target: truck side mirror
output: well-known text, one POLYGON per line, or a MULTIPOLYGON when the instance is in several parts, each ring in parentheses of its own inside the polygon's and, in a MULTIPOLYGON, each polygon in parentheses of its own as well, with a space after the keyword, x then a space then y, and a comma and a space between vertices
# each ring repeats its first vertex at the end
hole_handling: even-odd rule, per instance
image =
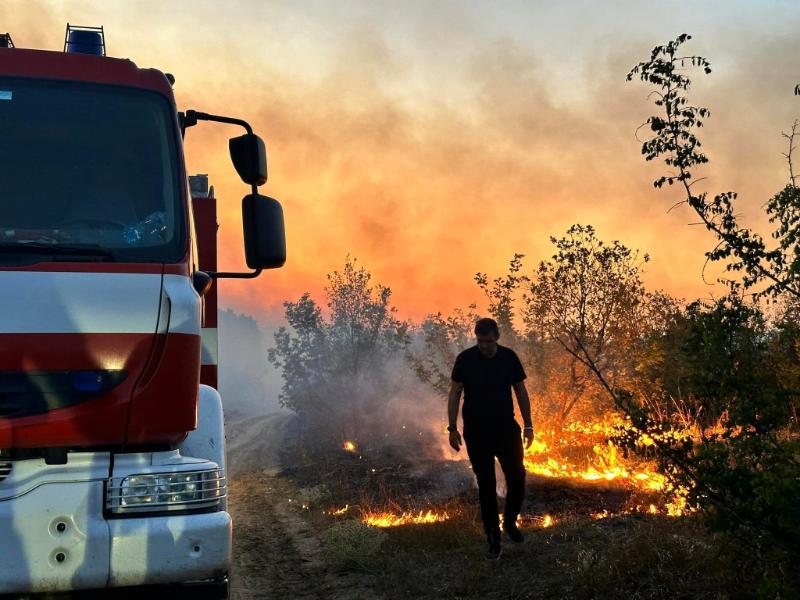
POLYGON ((254 134, 249 133, 229 140, 229 148, 232 161, 237 172, 243 181, 250 185, 260 186, 266 182, 268 177, 265 145, 262 139, 254 134))
POLYGON ((245 257, 248 267, 254 269, 269 269, 282 267, 286 260, 286 249, 283 211, 279 202, 275 199, 257 194, 251 194, 244 197, 242 201, 242 211, 244 234, 245 257))

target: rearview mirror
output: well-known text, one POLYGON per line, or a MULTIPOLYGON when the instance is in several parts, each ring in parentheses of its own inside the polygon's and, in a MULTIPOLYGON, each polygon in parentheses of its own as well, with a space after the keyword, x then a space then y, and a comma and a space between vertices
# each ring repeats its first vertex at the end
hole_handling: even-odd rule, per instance
POLYGON ((267 170, 266 151, 264 143, 259 136, 249 133, 229 140, 229 148, 232 161, 237 172, 243 181, 250 185, 260 186, 267 181, 267 170))
POLYGON ((283 266, 286 260, 286 250, 284 220, 282 208, 279 202, 275 199, 257 194, 250 194, 242 199, 242 210, 244 234, 245 256, 248 267, 252 269, 269 269, 283 266))

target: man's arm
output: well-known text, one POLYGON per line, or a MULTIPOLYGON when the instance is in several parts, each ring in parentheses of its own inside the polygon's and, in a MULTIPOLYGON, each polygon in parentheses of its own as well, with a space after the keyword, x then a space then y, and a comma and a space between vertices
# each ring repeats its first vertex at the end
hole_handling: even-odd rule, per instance
POLYGON ((461 443, 461 437, 457 429, 457 421, 460 404, 460 400, 463 389, 463 384, 455 381, 451 381, 451 386, 448 395, 448 404, 447 409, 448 417, 449 441, 454 450, 459 451, 461 443))
POLYGON ((524 424, 524 431, 525 449, 529 448, 532 444, 534 438, 533 433, 533 428, 531 414, 530 399, 524 381, 513 384, 513 387, 524 424))

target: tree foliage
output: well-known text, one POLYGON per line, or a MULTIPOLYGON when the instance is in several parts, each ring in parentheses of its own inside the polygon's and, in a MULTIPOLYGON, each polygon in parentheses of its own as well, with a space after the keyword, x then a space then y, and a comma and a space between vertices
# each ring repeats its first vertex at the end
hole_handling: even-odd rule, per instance
MULTIPOLYGON (((599 239, 592 226, 575 224, 560 238, 550 238, 556 252, 550 259, 540 262, 536 269, 525 272, 522 254, 515 254, 510 261, 506 274, 492 278, 485 273, 477 273, 474 279, 485 298, 489 314, 497 321, 501 332, 501 343, 513 348, 521 358, 529 378, 527 382, 536 399, 533 407, 535 419, 560 427, 580 408, 586 415, 599 413, 609 407, 609 400, 576 351, 582 344, 597 350, 606 371, 620 378, 634 370, 630 345, 638 344, 649 327, 659 327, 666 306, 675 306, 666 294, 646 292, 640 278, 641 269, 648 259, 617 241, 608 244, 599 239)), ((449 387, 450 370, 458 352, 474 344, 473 326, 477 317, 475 304, 465 311, 456 311, 447 319, 440 314, 428 316, 420 328, 420 341, 408 354, 418 377, 444 395, 449 387)))
POLYGON ((561 239, 550 237, 557 250, 551 259, 541 262, 531 282, 525 298, 526 309, 525 318, 529 328, 537 326, 558 343, 573 357, 579 358, 579 349, 585 347, 591 350, 599 364, 607 371, 620 365, 614 354, 614 349, 625 346, 624 341, 635 337, 637 324, 636 313, 645 302, 646 296, 640 277, 641 268, 650 259, 646 254, 642 257, 616 240, 609 245, 598 238, 592 225, 572 225, 561 239))
POLYGON ((282 405, 302 415, 314 424, 316 430, 339 436, 367 436, 369 432, 363 424, 384 411, 387 398, 396 393, 398 384, 393 373, 394 362, 402 356, 408 337, 406 324, 398 320, 395 309, 390 303, 391 289, 380 284, 372 284, 372 275, 348 256, 342 270, 329 274, 325 290, 327 313, 305 292, 297 302, 285 302, 285 316, 289 327, 282 327, 275 333, 275 343, 268 356, 271 363, 282 372, 283 384, 280 400, 282 405))
POLYGON ((651 341, 659 356, 645 367, 656 377, 666 396, 679 397, 698 420, 698 435, 686 435, 669 415, 655 411, 633 390, 615 386, 606 378, 600 357, 586 347, 582 356, 617 405, 629 415, 633 426, 619 438, 631 450, 641 449, 642 439, 649 439, 664 472, 689 492, 690 503, 704 511, 713 527, 748 536, 754 543, 764 538, 793 553, 800 552, 800 513, 795 503, 800 494, 800 466, 798 438, 790 426, 796 422, 796 389, 791 388, 791 378, 784 378, 788 365, 780 360, 781 351, 790 353, 799 338, 791 318, 770 330, 758 305, 744 301, 743 290, 755 289, 755 296, 792 304, 800 293, 800 261, 798 242, 800 198, 791 169, 792 132, 789 152, 790 182, 765 205, 768 217, 777 227, 771 236, 778 242, 770 248, 761 236, 741 224, 734 210, 735 192, 725 192, 710 198, 694 191, 693 170, 707 161, 695 132, 710 114, 707 108, 692 106, 686 97, 691 81, 685 67, 694 66, 709 74, 711 66, 704 57, 680 54, 679 49, 690 37, 684 34, 675 40, 653 49, 649 60, 634 66, 627 79, 637 76, 654 86, 655 103, 664 113, 646 120, 654 136, 643 144, 642 151, 647 161, 661 157, 673 171, 656 179, 655 186, 680 185, 686 202, 717 237, 717 246, 706 254, 708 260, 725 260, 729 271, 741 273, 741 282, 727 279, 731 292, 713 304, 692 303, 663 335, 651 341))
POLYGON ((636 77, 654 87, 655 104, 662 112, 647 119, 645 123, 654 135, 642 144, 642 153, 648 161, 663 157, 666 165, 675 170, 654 180, 655 187, 678 185, 682 190, 684 200, 700 218, 705 227, 719 240, 715 248, 706 253, 708 260, 726 262, 726 270, 741 273, 742 284, 747 288, 763 284, 756 294, 777 297, 785 293, 800 298, 800 190, 796 186, 791 164, 792 136, 789 143, 790 178, 786 186, 768 201, 766 211, 770 221, 777 226, 770 236, 777 242, 770 248, 762 236, 741 224, 735 210, 736 193, 731 191, 722 192, 711 198, 704 192, 695 192, 694 187, 702 180, 693 180, 695 167, 708 163, 708 157, 700 151, 702 145, 696 133, 710 115, 709 108, 690 105, 687 94, 692 82, 685 67, 700 67, 705 75, 711 72, 710 62, 701 56, 681 54, 681 46, 692 37, 683 33, 674 40, 654 48, 648 61, 638 63, 627 75, 628 81, 636 77))
POLYGON ((451 369, 459 352, 474 343, 473 327, 478 318, 475 305, 471 305, 465 310, 456 308, 450 316, 444 316, 440 313, 432 314, 423 320, 418 330, 417 343, 408 350, 407 359, 420 381, 431 386, 440 396, 446 396, 450 386, 451 369))

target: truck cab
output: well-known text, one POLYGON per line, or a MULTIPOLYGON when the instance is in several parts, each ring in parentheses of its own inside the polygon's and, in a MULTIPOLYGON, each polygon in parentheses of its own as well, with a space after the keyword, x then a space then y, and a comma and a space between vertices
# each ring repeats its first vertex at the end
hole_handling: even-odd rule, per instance
POLYGON ((9 35, 0 36, 0 393, 0 593, 25 593, 195 582, 225 589, 231 549, 231 519, 226 510, 225 441, 222 402, 215 386, 216 339, 216 282, 223 277, 253 277, 286 261, 282 211, 278 202, 257 193, 266 178, 265 146, 244 120, 176 108, 171 75, 106 56, 103 29, 67 27, 64 53, 15 48, 9 35), (252 191, 243 200, 244 240, 249 273, 219 273, 208 257, 216 256, 215 199, 191 199, 182 147, 187 128, 203 120, 244 127, 245 133, 230 139, 234 167, 252 191))

